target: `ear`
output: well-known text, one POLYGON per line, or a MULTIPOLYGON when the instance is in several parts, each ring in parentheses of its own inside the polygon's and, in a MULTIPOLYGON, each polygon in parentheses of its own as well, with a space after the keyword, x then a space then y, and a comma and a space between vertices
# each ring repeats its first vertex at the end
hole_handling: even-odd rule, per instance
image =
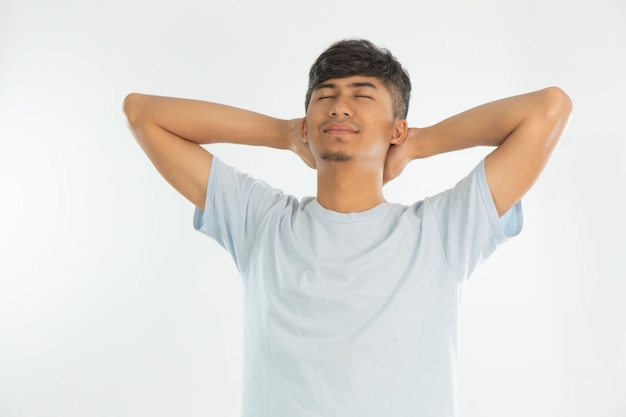
POLYGON ((399 145, 403 143, 406 139, 408 135, 408 122, 404 119, 396 119, 393 126, 392 130, 392 134, 390 139, 390 143, 395 145, 399 145))
POLYGON ((302 119, 301 127, 302 137, 302 142, 304 143, 308 143, 308 138, 307 134, 308 134, 307 130, 306 117, 302 119))

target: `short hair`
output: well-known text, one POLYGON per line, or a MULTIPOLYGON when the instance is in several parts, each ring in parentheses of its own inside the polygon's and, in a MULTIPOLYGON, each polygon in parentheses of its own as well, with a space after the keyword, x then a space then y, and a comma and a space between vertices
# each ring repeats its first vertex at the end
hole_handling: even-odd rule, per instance
POLYGON ((305 101, 305 112, 308 108, 312 93, 319 85, 332 78, 344 78, 358 75, 374 77, 381 80, 390 93, 393 104, 394 117, 406 119, 408 112, 411 88, 411 83, 407 72, 389 50, 378 47, 369 41, 361 39, 344 39, 333 44, 319 56, 310 69, 308 89, 305 101))

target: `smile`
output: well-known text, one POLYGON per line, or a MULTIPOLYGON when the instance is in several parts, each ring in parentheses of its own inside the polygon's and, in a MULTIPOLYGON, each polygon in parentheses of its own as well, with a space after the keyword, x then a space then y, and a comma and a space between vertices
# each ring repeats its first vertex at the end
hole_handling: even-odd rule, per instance
POLYGON ((337 135, 348 134, 353 134, 358 132, 358 130, 351 126, 347 124, 341 124, 333 123, 323 129, 323 132, 337 135))

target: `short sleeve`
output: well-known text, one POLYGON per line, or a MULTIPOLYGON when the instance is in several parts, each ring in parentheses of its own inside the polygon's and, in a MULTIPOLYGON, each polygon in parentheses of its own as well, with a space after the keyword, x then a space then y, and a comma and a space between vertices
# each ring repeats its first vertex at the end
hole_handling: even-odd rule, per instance
POLYGON ((262 181, 253 178, 224 163, 218 157, 213 157, 206 194, 205 210, 195 209, 193 221, 193 225, 196 230, 212 238, 230 253, 241 272, 247 265, 250 245, 254 243, 258 226, 267 214, 271 207, 275 205, 277 200, 284 197, 281 192, 270 187, 262 181))
POLYGON ((521 202, 517 203, 508 211, 503 216, 499 217, 488 186, 484 169, 483 159, 470 174, 462 180, 453 188, 437 195, 426 199, 425 202, 435 218, 448 264, 459 279, 467 279, 479 264, 491 255, 497 247, 512 237, 520 233, 523 223, 523 218, 521 202))

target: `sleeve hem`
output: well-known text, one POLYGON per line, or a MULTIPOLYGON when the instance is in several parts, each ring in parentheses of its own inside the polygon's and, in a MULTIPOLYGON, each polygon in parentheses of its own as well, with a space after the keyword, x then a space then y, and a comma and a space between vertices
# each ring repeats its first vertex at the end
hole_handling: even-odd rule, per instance
POLYGON ((213 196, 213 192, 214 188, 213 184, 219 171, 219 166, 221 162, 215 155, 212 160, 207 186, 205 200, 204 211, 197 207, 195 207, 193 218, 193 226, 195 230, 209 235, 213 229, 210 225, 210 219, 213 196))
POLYGON ((484 158, 480 168, 480 179, 479 184, 481 196, 488 213, 492 226, 497 233, 498 240, 502 242, 517 235, 521 232, 523 225, 523 214, 521 200, 519 201, 510 209, 501 216, 498 215, 488 184, 484 168, 484 158))

